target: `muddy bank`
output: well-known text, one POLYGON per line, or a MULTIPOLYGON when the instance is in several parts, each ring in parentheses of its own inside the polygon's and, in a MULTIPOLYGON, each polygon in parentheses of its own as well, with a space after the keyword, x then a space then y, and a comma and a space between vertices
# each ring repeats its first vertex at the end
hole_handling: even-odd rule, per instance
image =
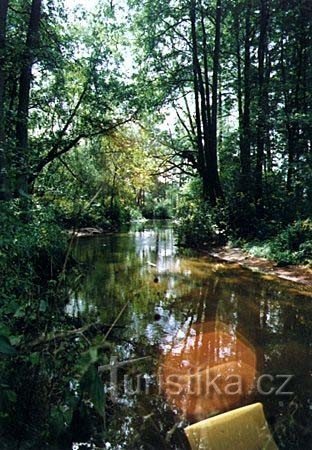
POLYGON ((284 267, 278 267, 276 262, 262 258, 251 256, 246 252, 239 248, 221 247, 208 252, 209 255, 220 260, 237 264, 242 267, 255 271, 279 277, 279 278, 302 284, 308 286, 312 286, 312 269, 299 265, 292 265, 284 267))

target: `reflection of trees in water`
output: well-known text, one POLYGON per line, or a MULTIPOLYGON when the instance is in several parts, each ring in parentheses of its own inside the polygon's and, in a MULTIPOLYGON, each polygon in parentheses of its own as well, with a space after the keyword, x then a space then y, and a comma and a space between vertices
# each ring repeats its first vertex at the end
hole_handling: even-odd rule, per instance
MULTIPOLYGON (((306 298, 288 290, 288 285, 280 282, 271 282, 249 272, 203 258, 176 256, 172 231, 157 230, 157 232, 145 230, 128 235, 108 236, 93 242, 91 250, 88 243, 80 251, 90 267, 79 293, 81 299, 97 305, 103 321, 109 322, 115 318, 126 300, 131 300, 128 308, 121 320, 121 324, 126 325, 125 331, 118 332, 120 352, 136 357, 139 349, 129 346, 129 342, 141 343, 140 355, 152 350, 155 354, 158 342, 168 350, 180 336, 184 339, 181 352, 187 352, 187 342, 196 322, 195 346, 199 348, 203 341, 204 322, 224 323, 209 344, 214 350, 212 363, 216 364, 222 353, 221 349, 227 346, 242 361, 243 351, 237 343, 237 336, 243 335, 256 348, 258 373, 276 373, 281 369, 296 373, 295 390, 298 395, 299 408, 296 414, 304 422, 304 414, 308 417, 307 402, 302 393, 307 390, 308 380, 299 374, 308 373, 308 356, 309 329, 308 318, 311 307, 306 298), (221 330, 231 336, 230 343, 222 340, 221 330), (160 317, 154 321, 155 310, 160 317)), ((151 435, 161 447, 162 438, 156 434, 164 435, 158 424, 163 424, 167 431, 174 422, 173 416, 164 416, 164 406, 161 398, 147 399, 141 396, 132 400, 131 410, 121 409, 112 422, 113 434, 123 414, 130 414, 133 428, 129 425, 126 434, 120 429, 120 435, 129 442, 151 442, 151 435), (155 414, 154 424, 146 419, 142 436, 135 438, 131 433, 140 426, 137 416, 142 407, 145 415, 155 414)), ((272 397, 260 398, 270 412, 269 418, 272 422, 281 415, 287 420, 287 400, 284 407, 279 406, 279 399, 272 397)), ((303 441, 298 435, 298 422, 291 432, 297 434, 296 440, 303 441)), ((284 435, 285 442, 290 438, 284 435)), ((146 371, 152 369, 146 365, 146 371)))
MULTIPOLYGON (((279 398, 273 396, 259 399, 264 402, 270 412, 271 423, 275 423, 276 417, 283 417, 284 423, 293 431, 284 432, 284 442, 290 439, 290 433, 297 433, 297 437, 291 439, 295 442, 307 442, 307 427, 305 427, 305 435, 299 437, 298 432, 311 414, 306 394, 309 386, 309 377, 311 356, 309 346, 311 335, 311 326, 309 317, 310 305, 308 298, 287 291, 287 285, 282 286, 275 282, 266 282, 257 276, 251 278, 247 284, 245 279, 242 287, 238 284, 232 284, 221 278, 211 276, 202 287, 194 289, 176 303, 187 302, 188 305, 193 304, 188 316, 192 320, 188 323, 187 332, 188 337, 193 322, 214 318, 226 324, 226 328, 230 334, 243 333, 255 346, 257 350, 257 370, 259 376, 264 373, 275 375, 285 373, 295 374, 295 378, 290 390, 295 390, 297 404, 296 419, 288 414, 290 398, 284 398, 284 407, 280 407, 279 398)), ((201 342, 200 332, 196 337, 195 346, 199 346, 201 342)), ((185 352, 186 344, 185 340, 182 352, 185 352)), ((275 389, 280 386, 275 381, 275 389)))

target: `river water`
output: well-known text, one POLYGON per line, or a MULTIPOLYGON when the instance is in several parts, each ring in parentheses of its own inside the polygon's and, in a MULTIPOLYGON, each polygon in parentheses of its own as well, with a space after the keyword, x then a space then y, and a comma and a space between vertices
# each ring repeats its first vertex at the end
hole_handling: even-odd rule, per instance
MULTIPOLYGON (((75 250, 76 257, 84 264, 85 275, 67 308, 67 312, 77 317, 98 317, 103 324, 115 324, 106 339, 113 345, 105 354, 102 361, 101 378, 106 399, 103 425, 106 435, 105 449, 188 449, 183 429, 186 425, 212 415, 259 401, 263 404, 266 417, 277 445, 282 449, 297 449, 312 448, 311 437, 311 294, 304 287, 258 274, 190 251, 181 251, 176 247, 174 231, 168 224, 155 223, 138 226, 128 232, 98 237, 80 239, 75 250), (236 375, 237 390, 233 385, 224 394, 224 380, 216 378, 217 387, 212 383, 209 392, 187 391, 185 375, 195 373, 192 379, 196 383, 196 370, 209 370, 216 367, 220 376, 236 375), (178 372, 168 387, 165 375, 172 375, 178 372)), ((231 448, 230 444, 225 444, 225 449, 231 448)))

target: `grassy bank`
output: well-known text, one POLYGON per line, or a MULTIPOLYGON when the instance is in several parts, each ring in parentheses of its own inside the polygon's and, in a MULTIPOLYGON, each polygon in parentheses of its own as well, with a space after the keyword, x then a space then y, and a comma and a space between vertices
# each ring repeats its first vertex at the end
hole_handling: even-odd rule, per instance
POLYGON ((280 223, 266 221, 253 218, 245 222, 243 234, 237 227, 230 208, 226 207, 213 209, 204 204, 188 203, 185 207, 180 209, 177 227, 178 242, 180 246, 192 248, 205 248, 209 249, 228 244, 242 249, 253 256, 266 258, 274 261, 281 266, 294 264, 312 265, 312 219, 294 221, 287 225, 280 223))
POLYGON ((259 240, 253 240, 248 242, 238 241, 240 247, 251 255, 253 256, 265 258, 276 262, 278 266, 294 265, 301 264, 311 266, 312 264, 312 221, 307 219, 307 220, 295 222, 287 227, 273 238, 261 241, 259 240))

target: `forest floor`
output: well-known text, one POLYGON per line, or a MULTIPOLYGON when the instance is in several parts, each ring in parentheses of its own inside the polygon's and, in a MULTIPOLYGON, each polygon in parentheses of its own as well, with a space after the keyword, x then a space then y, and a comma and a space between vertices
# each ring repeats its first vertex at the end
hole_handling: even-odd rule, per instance
POLYGON ((279 277, 279 278, 302 284, 308 286, 312 286, 312 269, 308 267, 299 265, 291 265, 279 268, 276 262, 263 258, 252 256, 245 251, 239 248, 233 248, 226 246, 217 248, 209 252, 209 255, 226 262, 236 263, 240 266, 259 272, 279 277))

